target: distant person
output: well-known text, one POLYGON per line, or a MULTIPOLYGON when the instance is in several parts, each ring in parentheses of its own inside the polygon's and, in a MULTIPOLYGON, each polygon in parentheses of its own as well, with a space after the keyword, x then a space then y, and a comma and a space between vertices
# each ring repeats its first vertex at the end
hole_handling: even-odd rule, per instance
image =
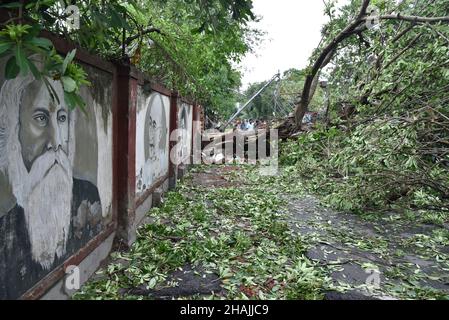
POLYGON ((241 125, 241 121, 238 119, 235 123, 234 128, 235 130, 239 129, 241 125))
POLYGON ((248 124, 247 130, 250 131, 254 131, 254 129, 255 129, 253 120, 250 120, 250 122, 248 124))
POLYGON ((242 129, 240 130, 246 131, 247 129, 247 124, 248 126, 247 121, 248 120, 243 120, 240 127, 242 129))

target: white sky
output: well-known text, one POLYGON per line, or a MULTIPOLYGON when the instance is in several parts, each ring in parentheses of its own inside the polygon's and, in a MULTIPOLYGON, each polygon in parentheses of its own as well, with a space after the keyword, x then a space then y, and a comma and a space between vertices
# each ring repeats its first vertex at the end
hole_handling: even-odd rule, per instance
MULTIPOLYGON (((255 54, 247 55, 240 65, 240 69, 243 73, 242 85, 244 89, 250 83, 268 80, 279 70, 283 72, 291 68, 296 68, 301 69, 307 66, 308 60, 314 48, 318 45, 321 38, 321 27, 329 20, 324 14, 324 4, 322 0, 253 0, 254 10, 257 16, 262 16, 262 20, 258 23, 253 23, 252 25, 267 32, 266 40, 261 47, 257 49, 255 54)), ((340 4, 348 2, 350 0, 340 0, 340 4)))

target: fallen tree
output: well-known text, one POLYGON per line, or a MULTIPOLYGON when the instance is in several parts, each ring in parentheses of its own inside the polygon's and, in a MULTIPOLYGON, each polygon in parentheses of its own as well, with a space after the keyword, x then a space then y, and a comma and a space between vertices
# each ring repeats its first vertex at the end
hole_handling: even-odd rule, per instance
POLYGON ((290 118, 280 132, 291 140, 282 145, 281 164, 292 166, 292 173, 298 174, 310 191, 321 195, 324 202, 345 211, 381 213, 387 211, 400 212, 428 222, 441 224, 449 222, 449 109, 449 23, 444 14, 449 14, 449 0, 433 0, 427 1, 403 0, 397 7, 396 2, 386 0, 375 2, 387 4, 381 10, 387 15, 378 14, 385 21, 380 28, 368 29, 366 23, 366 13, 361 14, 360 1, 352 1, 350 6, 343 7, 323 29, 326 46, 315 52, 314 67, 309 69, 305 91, 296 111, 301 113, 306 110, 313 90, 313 82, 321 72, 325 74, 330 94, 329 113, 330 123, 325 126, 318 123, 312 132, 297 131, 302 118, 290 118), (328 69, 322 68, 331 56, 328 69), (347 20, 355 21, 347 28, 347 20))
MULTIPOLYGON (((372 16, 373 11, 368 14, 368 9, 372 0, 363 0, 357 15, 352 21, 323 47, 319 52, 318 56, 312 66, 308 68, 308 71, 299 102, 295 109, 295 118, 296 130, 300 130, 303 118, 308 109, 309 104, 313 96, 318 79, 320 70, 327 66, 332 59, 334 55, 338 50, 339 45, 349 38, 355 35, 360 35, 367 30, 374 20, 380 21, 385 20, 405 21, 414 24, 422 24, 449 23, 449 15, 440 17, 429 17, 402 15, 401 13, 372 16)), ((412 28, 408 28, 405 32, 409 32, 412 28)))

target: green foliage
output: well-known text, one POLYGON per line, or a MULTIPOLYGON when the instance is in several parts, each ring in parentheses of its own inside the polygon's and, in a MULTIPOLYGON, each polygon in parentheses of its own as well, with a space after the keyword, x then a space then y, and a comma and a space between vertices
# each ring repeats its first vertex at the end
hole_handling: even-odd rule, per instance
POLYGON ((360 212, 369 211, 379 211, 391 209, 402 210, 409 209, 418 210, 423 217, 433 212, 448 217, 448 192, 449 171, 446 160, 439 160, 424 152, 420 139, 430 127, 423 126, 422 118, 417 118, 414 123, 379 120, 369 125, 359 126, 350 133, 344 132, 336 128, 322 129, 301 136, 296 140, 287 143, 282 147, 281 163, 285 165, 294 165, 310 190, 322 195, 324 201, 330 205, 342 210, 360 212))
POLYGON ((31 72, 36 79, 43 80, 47 87, 50 93, 52 98, 58 101, 63 98, 71 110, 77 107, 84 108, 84 103, 79 94, 80 86, 90 84, 87 80, 87 76, 81 68, 73 62, 76 52, 75 50, 69 53, 65 59, 56 53, 52 43, 47 39, 38 36, 41 30, 39 26, 35 25, 21 24, 10 24, 0 31, 0 58, 4 57, 8 57, 5 69, 5 79, 13 79, 19 75, 26 76, 31 72), (56 92, 49 81, 49 79, 61 81, 64 91, 64 97, 58 97, 56 92))
MULTIPOLYGON (((324 288, 328 281, 322 269, 310 262, 304 255, 306 248, 301 238, 290 230, 280 210, 284 204, 279 195, 290 188, 289 183, 282 178, 273 177, 268 179, 259 175, 253 168, 239 168, 238 171, 222 173, 232 186, 225 188, 214 188, 189 183, 189 178, 175 191, 169 193, 161 208, 153 208, 149 214, 153 222, 140 228, 138 240, 129 252, 114 253, 114 261, 99 272, 100 280, 90 282, 75 295, 75 299, 151 299, 151 297, 120 295, 118 290, 144 285, 148 288, 161 288, 165 285, 168 274, 188 264, 203 267, 206 271, 218 274, 225 290, 222 294, 216 293, 210 296, 195 296, 186 298, 201 299, 320 299, 324 288)), ((193 169, 203 171, 203 167, 193 169)))
MULTIPOLYGON (((449 217, 449 158, 448 149, 449 107, 446 90, 449 86, 448 69, 448 59, 449 48, 446 36, 449 32, 448 24, 415 24, 390 20, 381 22, 379 28, 365 31, 348 39, 342 43, 325 75, 329 80, 331 126, 300 137, 284 146, 282 159, 285 164, 295 165, 301 175, 306 178, 310 189, 322 195, 325 202, 340 209, 358 212, 368 210, 382 211, 392 209, 419 212, 421 217, 441 223, 449 217)), ((383 15, 394 11, 408 15, 431 16, 441 16, 449 14, 449 2, 440 0, 430 5, 413 1, 403 1, 398 5, 393 1, 374 1, 383 15)), ((327 43, 347 25, 359 8, 360 1, 352 1, 340 10, 336 10, 331 2, 326 9, 332 20, 323 28, 324 43, 327 43)))
POLYGON ((192 1, 193 5, 187 5, 182 1, 171 0, 162 2, 148 2, 145 6, 146 15, 151 19, 152 23, 162 30, 164 34, 152 34, 148 36, 155 42, 152 47, 143 46, 140 67, 169 87, 176 88, 184 95, 190 95, 195 97, 210 111, 218 112, 222 116, 227 116, 234 110, 236 99, 235 93, 240 86, 241 75, 234 67, 251 48, 253 42, 260 38, 260 32, 249 28, 242 19, 236 20, 230 15, 230 11, 221 6, 222 1, 192 1), (209 15, 209 11, 216 14, 209 15))
MULTIPOLYGON (((245 26, 247 22, 254 19, 251 0, 216 0, 212 1, 196 0, 177 0, 127 1, 115 0, 111 1, 89 0, 76 1, 76 5, 79 9, 80 30, 70 29, 66 21, 65 3, 57 0, 30 0, 26 5, 20 16, 6 22, 14 28, 21 25, 22 18, 32 22, 33 35, 37 36, 38 32, 35 25, 71 40, 93 53, 98 54, 108 59, 123 60, 130 58, 132 63, 170 88, 176 88, 183 95, 193 97, 211 110, 227 113, 231 105, 230 101, 235 98, 233 93, 240 85, 240 74, 233 68, 233 63, 239 61, 261 34, 245 26), (149 27, 159 30, 149 33, 145 32, 149 27), (150 45, 150 39, 154 44, 150 45)), ((68 102, 72 106, 80 101, 79 96, 75 94, 77 88, 84 83, 65 77, 64 86, 68 102)), ((20 70, 23 59, 10 62, 8 71, 10 76, 16 75, 20 70)), ((3 6, 13 10, 20 7, 20 3, 16 2, 3 6)), ((1 42, 0 52, 10 49, 1 42)), ((28 68, 27 64, 22 64, 23 71, 28 68)))

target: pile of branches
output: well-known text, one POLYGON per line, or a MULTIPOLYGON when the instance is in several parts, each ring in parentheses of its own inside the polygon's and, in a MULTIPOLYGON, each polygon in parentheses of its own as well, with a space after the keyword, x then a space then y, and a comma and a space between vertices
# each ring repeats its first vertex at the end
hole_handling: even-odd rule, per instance
MULTIPOLYGON (((360 11, 360 1, 354 1, 340 10, 339 14, 331 13, 330 23, 325 26, 324 44, 315 52, 315 64, 309 71, 309 76, 306 80, 313 89, 313 82, 325 62, 330 62, 333 67, 326 71, 330 90, 329 118, 312 132, 303 134, 283 145, 281 163, 292 166, 311 190, 322 195, 324 201, 337 208, 356 212, 393 210, 402 210, 442 216, 449 220, 449 90, 449 4, 446 0, 432 0, 421 2, 405 0, 398 3, 385 0, 380 13, 381 24, 377 29, 367 30, 365 22, 369 1, 362 1, 363 5, 360 11), (347 21, 354 21, 348 28, 347 21)), ((299 110, 310 98, 304 99, 307 94, 303 92, 299 110)), ((291 122, 284 129, 291 135, 293 131, 291 122)))
POLYGON ((322 128, 301 136, 282 145, 281 164, 293 167, 311 191, 322 195, 325 202, 341 210, 358 212, 391 210, 411 210, 423 212, 449 213, 449 123, 448 114, 434 108, 427 107, 422 109, 396 116, 387 116, 370 120, 362 125, 355 126, 349 133, 334 127, 328 129, 322 128))

